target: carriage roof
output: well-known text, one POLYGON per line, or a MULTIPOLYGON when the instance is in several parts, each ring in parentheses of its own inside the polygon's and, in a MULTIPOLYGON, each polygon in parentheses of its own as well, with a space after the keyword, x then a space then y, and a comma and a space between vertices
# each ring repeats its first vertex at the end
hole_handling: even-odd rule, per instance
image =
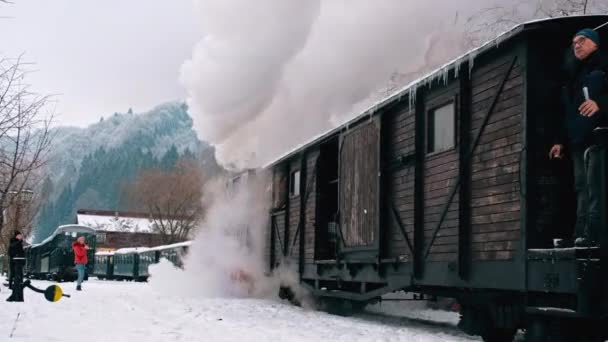
POLYGON ((115 251, 114 254, 137 254, 148 251, 151 249, 147 247, 130 247, 128 248, 122 248, 115 251))
POLYGON ((96 230, 93 228, 87 226, 74 224, 67 225, 62 225, 57 228, 54 233, 38 244, 32 244, 32 248, 36 247, 41 246, 51 241, 57 236, 66 233, 82 233, 95 234, 96 230))
POLYGON ((174 244, 157 246, 149 249, 150 250, 154 251, 158 251, 176 248, 184 247, 188 247, 192 245, 192 241, 186 241, 184 242, 176 243, 174 244))
POLYGON ((475 48, 439 67, 420 78, 413 81, 386 97, 376 102, 365 110, 339 126, 324 132, 318 135, 306 142, 297 146, 293 149, 267 164, 263 166, 264 169, 269 168, 286 160, 307 148, 331 138, 338 132, 345 130, 367 118, 371 118, 377 114, 384 108, 394 103, 404 100, 408 100, 411 104, 415 101, 416 91, 419 87, 426 86, 438 80, 447 80, 451 71, 457 74, 462 64, 467 61, 472 65, 477 57, 491 50, 496 48, 501 44, 511 40, 523 32, 546 27, 548 23, 553 23, 559 25, 564 22, 584 18, 590 18, 594 19, 608 21, 608 15, 589 15, 585 16, 574 16, 555 18, 548 18, 529 21, 515 26, 497 37, 475 48))

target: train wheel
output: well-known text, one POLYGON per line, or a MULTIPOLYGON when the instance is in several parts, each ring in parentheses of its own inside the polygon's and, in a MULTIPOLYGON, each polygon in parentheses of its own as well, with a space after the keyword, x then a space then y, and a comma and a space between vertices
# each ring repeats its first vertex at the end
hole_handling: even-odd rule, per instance
POLYGON ((330 298, 324 297, 319 300, 322 310, 328 313, 341 316, 351 316, 362 311, 365 307, 367 303, 363 302, 344 299, 336 298, 330 298))
POLYGON ((505 329, 494 329, 482 335, 482 340, 485 342, 512 342, 516 334, 517 330, 505 329))
POLYGON ((582 333, 579 331, 572 331, 572 322, 567 320, 553 317, 532 317, 529 321, 525 336, 526 338, 526 342, 564 342, 579 341, 579 342, 588 341, 582 336, 574 336, 573 333, 582 333))

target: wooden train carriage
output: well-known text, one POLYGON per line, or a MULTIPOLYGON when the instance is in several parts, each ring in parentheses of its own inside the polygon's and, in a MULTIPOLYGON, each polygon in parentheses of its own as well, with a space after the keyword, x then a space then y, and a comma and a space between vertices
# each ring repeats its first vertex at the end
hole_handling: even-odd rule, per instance
POLYGON ((114 263, 114 252, 99 252, 95 254, 95 260, 94 264, 93 273, 98 279, 113 279, 114 263))
POLYGON ((533 22, 518 26, 498 39, 453 61, 434 73, 385 99, 352 121, 291 152, 266 167, 272 172, 272 205, 268 235, 270 242, 265 252, 272 268, 287 262, 297 264, 302 282, 318 297, 337 297, 355 301, 366 302, 386 293, 401 289, 458 298, 463 307, 463 330, 480 335, 488 328, 512 330, 525 324, 523 311, 548 306, 571 311, 577 317, 591 314, 580 310, 586 300, 580 278, 592 271, 580 265, 574 252, 565 252, 559 269, 536 256, 551 246, 552 239, 572 234, 572 216, 575 210, 568 194, 573 184, 567 180, 569 164, 549 161, 547 157, 558 108, 560 64, 575 32, 584 27, 595 27, 607 21, 608 16, 586 16, 533 22))

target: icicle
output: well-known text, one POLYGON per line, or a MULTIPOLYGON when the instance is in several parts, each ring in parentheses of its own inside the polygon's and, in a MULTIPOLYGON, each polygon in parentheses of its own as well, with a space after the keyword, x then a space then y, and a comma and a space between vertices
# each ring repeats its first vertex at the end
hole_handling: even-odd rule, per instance
POLYGON ((409 88, 409 106, 408 110, 411 111, 413 106, 414 104, 415 106, 416 97, 417 87, 416 83, 409 88))
POLYGON ((449 84, 448 83, 449 77, 449 66, 445 66, 443 70, 442 71, 442 76, 444 84, 445 85, 449 84))
POLYGON ((456 60, 454 66, 454 77, 457 78, 459 77, 459 73, 461 65, 463 59, 461 58, 460 58, 456 60))
POLYGON ((475 51, 473 51, 468 55, 469 71, 469 78, 473 77, 472 76, 472 72, 474 65, 475 59, 478 53, 476 49, 475 51))

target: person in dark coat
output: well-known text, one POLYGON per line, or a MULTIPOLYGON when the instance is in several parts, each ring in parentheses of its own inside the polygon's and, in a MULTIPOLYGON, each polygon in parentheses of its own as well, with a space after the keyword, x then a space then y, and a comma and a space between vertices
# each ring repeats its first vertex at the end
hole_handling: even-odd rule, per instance
MULTIPOLYGON (((561 99, 564 116, 563 124, 557 135, 556 143, 552 147, 549 154, 549 158, 562 158, 567 145, 573 162, 577 208, 577 216, 575 228, 575 246, 587 246, 596 245, 599 240, 599 186, 593 183, 596 177, 591 177, 585 170, 585 152, 593 143, 593 130, 598 127, 608 126, 608 59, 600 50, 600 38, 598 32, 591 29, 584 29, 575 34, 572 41, 572 48, 564 63, 564 85, 562 89, 561 99)), ((588 170, 596 169, 596 158, 588 158, 588 170)))
POLYGON ((14 236, 9 243, 10 272, 9 282, 9 286, 13 291, 11 295, 6 301, 23 301, 23 290, 22 286, 23 278, 23 267, 25 263, 25 254, 23 246, 23 236, 20 231, 15 231, 14 236))

